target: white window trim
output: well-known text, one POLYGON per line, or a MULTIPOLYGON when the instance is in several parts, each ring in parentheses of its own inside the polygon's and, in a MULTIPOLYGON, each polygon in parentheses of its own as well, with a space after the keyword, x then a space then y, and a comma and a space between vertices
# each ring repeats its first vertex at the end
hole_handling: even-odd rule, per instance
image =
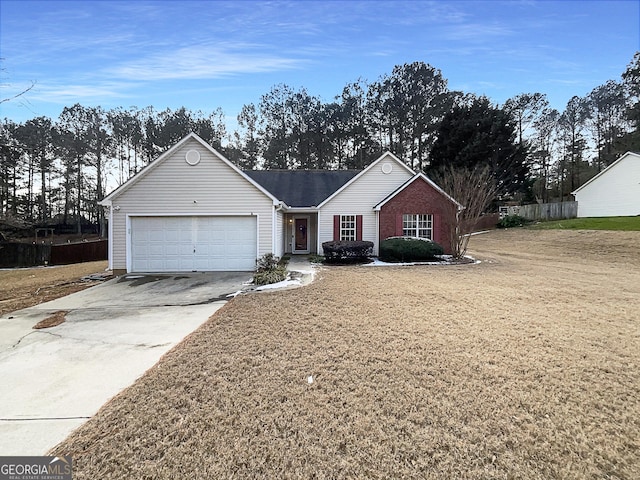
POLYGON ((341 241, 355 241, 357 238, 357 215, 340 215, 340 220, 339 237, 341 241), (343 226, 347 223, 352 223, 353 227, 347 227, 343 226))
POLYGON ((433 241, 433 214, 403 214, 403 236, 407 236, 419 238, 426 238, 433 241), (422 231, 426 231, 426 235, 421 235, 422 231))

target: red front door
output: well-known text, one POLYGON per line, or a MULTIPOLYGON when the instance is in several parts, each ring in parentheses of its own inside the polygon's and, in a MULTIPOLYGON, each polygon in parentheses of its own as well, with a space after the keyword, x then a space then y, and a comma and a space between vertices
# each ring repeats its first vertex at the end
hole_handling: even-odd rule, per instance
POLYGON ((294 251, 308 251, 309 248, 308 243, 308 220, 305 218, 296 218, 294 222, 295 233, 294 236, 295 242, 295 246, 294 251))

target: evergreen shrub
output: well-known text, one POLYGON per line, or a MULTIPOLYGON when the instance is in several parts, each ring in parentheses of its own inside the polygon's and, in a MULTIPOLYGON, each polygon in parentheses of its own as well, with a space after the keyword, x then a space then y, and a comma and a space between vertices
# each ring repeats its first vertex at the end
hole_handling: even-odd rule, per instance
POLYGON ((255 285, 264 285, 277 283, 286 279, 287 275, 287 269, 288 259, 284 258, 281 259, 272 253, 267 253, 258 259, 256 263, 257 265, 256 273, 254 274, 253 281, 255 285))
POLYGON ((373 242, 367 241, 329 241, 327 242, 323 242, 322 246, 324 251, 325 262, 330 263, 358 263, 365 262, 373 254, 373 242))
POLYGON ((389 262, 404 262, 425 261, 437 259, 437 255, 442 255, 444 251, 442 246, 435 242, 425 239, 410 237, 393 237, 385 239, 381 242, 380 247, 379 257, 382 261, 389 262))
POLYGON ((510 228, 522 226, 531 222, 527 219, 518 215, 508 215, 503 218, 498 222, 497 227, 500 228, 510 228))

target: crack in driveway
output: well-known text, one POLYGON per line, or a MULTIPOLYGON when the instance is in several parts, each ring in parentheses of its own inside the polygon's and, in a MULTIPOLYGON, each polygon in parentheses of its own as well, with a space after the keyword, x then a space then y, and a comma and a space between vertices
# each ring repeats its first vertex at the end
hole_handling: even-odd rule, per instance
POLYGON ((65 336, 61 334, 39 330, 30 332, 21 337, 17 342, 10 347, 12 349, 17 348, 20 343, 27 337, 34 334, 44 334, 53 336, 62 339, 75 341, 90 344, 117 345, 137 347, 148 348, 156 348, 171 345, 171 342, 160 343, 156 344, 137 343, 117 342, 111 342, 104 340, 99 340, 69 336, 65 336))
POLYGON ((65 416, 63 417, 38 417, 16 418, 0 418, 0 421, 7 422, 13 422, 34 421, 45 421, 68 420, 77 420, 82 419, 80 420, 90 419, 92 416, 65 416))
POLYGON ((202 301, 190 303, 178 304, 163 304, 162 307, 173 307, 190 306, 194 306, 210 304, 221 301, 227 302, 235 293, 229 294, 224 294, 220 296, 207 299, 202 301))
MULTIPOLYGON (((31 335, 39 333, 45 334, 61 338, 77 341, 98 343, 110 345, 127 345, 137 347, 154 348, 169 345, 169 343, 149 345, 145 344, 100 341, 75 337, 67 336, 49 331, 46 331, 44 328, 32 331, 20 337, 9 349, 16 349, 24 339, 31 335)), ((218 302, 227 302, 235 294, 224 294, 218 297, 214 297, 198 302, 178 304, 168 304, 144 307, 148 308, 185 307, 191 306, 195 306, 211 304, 218 302)), ((67 317, 71 314, 75 312, 85 311, 99 308, 97 307, 89 307, 85 309, 79 308, 67 311, 67 317)), ((110 309, 116 309, 120 310, 129 308, 131 307, 110 307, 110 309)), ((75 321, 66 322, 73 324, 75 321)))
POLYGON ((35 330, 28 333, 19 338, 17 342, 13 344, 10 348, 12 349, 17 347, 25 338, 31 335, 39 333, 46 334, 59 337, 62 338, 62 335, 53 333, 52 332, 40 331, 35 330))

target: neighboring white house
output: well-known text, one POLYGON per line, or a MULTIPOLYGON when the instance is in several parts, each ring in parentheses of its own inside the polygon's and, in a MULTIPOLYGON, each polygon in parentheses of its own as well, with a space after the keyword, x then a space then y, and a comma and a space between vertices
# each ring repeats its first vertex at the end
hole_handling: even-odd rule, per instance
POLYGON ((578 205, 578 217, 592 217, 631 216, 640 215, 640 154, 627 152, 609 166, 573 192, 578 205))

